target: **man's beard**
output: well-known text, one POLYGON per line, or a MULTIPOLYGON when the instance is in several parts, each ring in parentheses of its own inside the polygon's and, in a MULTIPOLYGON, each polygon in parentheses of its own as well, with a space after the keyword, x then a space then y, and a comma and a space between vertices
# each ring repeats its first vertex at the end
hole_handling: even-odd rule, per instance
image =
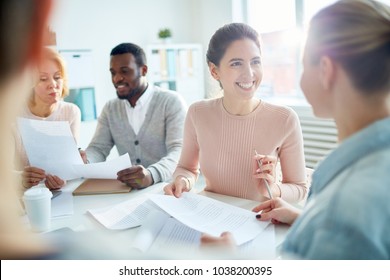
POLYGON ((117 90, 117 94, 118 98, 124 100, 124 99, 128 100, 139 93, 140 91, 140 80, 142 76, 139 74, 135 80, 137 81, 138 86, 130 91, 129 93, 125 95, 120 95, 117 90))
POLYGON ((138 88, 131 90, 128 94, 124 95, 120 95, 117 91, 117 97, 120 99, 124 100, 128 100, 132 97, 139 93, 140 90, 138 88))

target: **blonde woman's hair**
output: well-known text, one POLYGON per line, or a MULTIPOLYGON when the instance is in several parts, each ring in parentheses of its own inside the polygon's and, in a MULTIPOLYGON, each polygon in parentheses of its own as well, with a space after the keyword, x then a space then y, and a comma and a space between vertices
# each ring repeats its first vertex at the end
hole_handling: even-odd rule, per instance
POLYGON ((325 55, 330 57, 342 65, 355 87, 366 94, 373 92, 389 92, 390 86, 390 7, 380 2, 368 0, 341 0, 319 11, 311 20, 306 49, 310 59, 311 63, 318 63, 321 56, 325 55))
MULTIPOLYGON (((50 47, 45 47, 43 50, 42 56, 43 60, 48 60, 52 61, 57 64, 60 70, 62 79, 63 79, 63 89, 61 95, 62 99, 69 95, 68 79, 66 65, 66 63, 62 56, 54 49, 50 47)), ((36 83, 34 83, 35 87, 36 83)))

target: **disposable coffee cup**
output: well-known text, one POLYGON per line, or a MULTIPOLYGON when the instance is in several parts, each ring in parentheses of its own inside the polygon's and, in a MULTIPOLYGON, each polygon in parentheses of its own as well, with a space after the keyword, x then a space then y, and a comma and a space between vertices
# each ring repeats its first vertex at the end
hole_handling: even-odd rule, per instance
POLYGON ((26 212, 31 226, 32 231, 39 232, 50 230, 51 211, 51 200, 52 194, 48 188, 44 187, 34 187, 24 192, 23 200, 24 202, 26 212))

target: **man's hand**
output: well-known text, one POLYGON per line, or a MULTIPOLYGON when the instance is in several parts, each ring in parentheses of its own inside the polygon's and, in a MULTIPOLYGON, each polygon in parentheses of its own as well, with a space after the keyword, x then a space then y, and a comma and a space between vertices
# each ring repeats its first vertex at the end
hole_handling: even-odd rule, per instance
POLYGON ((48 175, 46 176, 45 185, 46 187, 51 190, 59 189, 65 185, 66 183, 67 182, 63 180, 57 176, 53 175, 48 175))
POLYGON ((87 155, 85 151, 79 148, 79 153, 85 165, 86 164, 88 163, 87 155))
POLYGON ((153 180, 150 172, 145 168, 141 165, 136 165, 138 166, 133 166, 120 171, 117 174, 117 180, 118 180, 133 188, 138 189, 146 188, 147 187, 153 184, 153 180))

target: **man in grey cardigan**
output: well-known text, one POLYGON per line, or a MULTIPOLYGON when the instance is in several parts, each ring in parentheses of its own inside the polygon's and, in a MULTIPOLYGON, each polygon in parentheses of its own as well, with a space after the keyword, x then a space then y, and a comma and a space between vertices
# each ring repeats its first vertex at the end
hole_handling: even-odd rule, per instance
POLYGON ((89 162, 104 162, 115 144, 120 155, 129 153, 133 165, 118 172, 118 179, 133 188, 144 188, 156 183, 170 180, 181 153, 184 123, 187 107, 182 97, 176 92, 165 90, 149 84, 146 78, 148 70, 145 53, 141 47, 131 43, 122 43, 111 50, 110 69, 113 84, 117 92, 118 97, 106 103, 98 119, 97 127, 94 135, 86 150, 87 157, 89 162))

